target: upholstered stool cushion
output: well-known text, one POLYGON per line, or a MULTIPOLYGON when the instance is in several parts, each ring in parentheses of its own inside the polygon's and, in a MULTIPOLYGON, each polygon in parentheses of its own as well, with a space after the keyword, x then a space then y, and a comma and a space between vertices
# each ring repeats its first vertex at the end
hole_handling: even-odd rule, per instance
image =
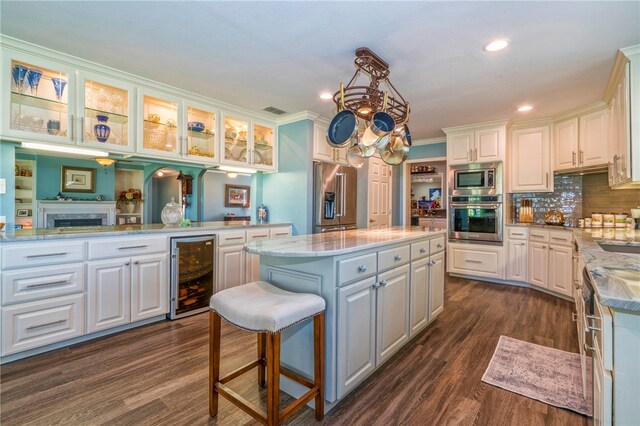
POLYGON ((224 290, 213 295, 210 301, 210 307, 222 317, 231 323, 239 327, 250 331, 275 333, 289 326, 318 314, 325 310, 325 301, 321 296, 305 293, 296 293, 282 290, 267 282, 258 281, 224 290))

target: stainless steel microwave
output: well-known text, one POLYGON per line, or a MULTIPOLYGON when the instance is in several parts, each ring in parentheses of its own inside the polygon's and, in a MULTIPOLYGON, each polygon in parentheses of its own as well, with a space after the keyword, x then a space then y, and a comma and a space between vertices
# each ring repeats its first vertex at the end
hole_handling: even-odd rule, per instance
POLYGON ((502 163, 473 163, 475 164, 455 165, 450 167, 449 178, 449 190, 451 196, 466 195, 502 195, 502 163))

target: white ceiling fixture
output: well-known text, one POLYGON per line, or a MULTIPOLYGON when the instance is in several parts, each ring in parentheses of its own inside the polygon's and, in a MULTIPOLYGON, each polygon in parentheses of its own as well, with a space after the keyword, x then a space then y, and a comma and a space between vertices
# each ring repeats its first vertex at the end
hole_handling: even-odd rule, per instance
POLYGON ((501 50, 505 48, 509 45, 509 41, 505 39, 497 39, 499 40, 495 40, 488 43, 483 46, 483 50, 487 51, 488 52, 493 52, 501 50))
POLYGON ((441 128, 484 121, 513 118, 520 114, 512 107, 535 92, 537 107, 529 114, 531 119, 549 117, 602 99, 618 48, 640 44, 640 1, 586 2, 561 1, 543 2, 435 2, 378 2, 340 2, 340 14, 349 17, 349 25, 326 26, 335 20, 335 3, 319 1, 203 2, 118 2, 102 1, 38 2, 27 8, 21 1, 0 1, 0 27, 3 34, 261 113, 265 105, 274 105, 290 114, 310 110, 329 119, 335 114, 335 104, 319 99, 318 89, 331 88, 353 72, 353 50, 365 44, 389 62, 398 91, 411 95, 411 132, 415 140, 442 136, 441 128), (478 39, 484 41, 498 30, 518 46, 504 55, 480 51, 478 39), (96 16, 107 31, 96 31, 96 16))
POLYGON ((516 109, 520 112, 528 112, 532 110, 533 108, 533 106, 529 105, 523 105, 517 108, 519 109, 516 109))
POLYGON ((323 92, 319 95, 321 99, 326 100, 331 100, 333 98, 333 94, 329 92, 323 92))

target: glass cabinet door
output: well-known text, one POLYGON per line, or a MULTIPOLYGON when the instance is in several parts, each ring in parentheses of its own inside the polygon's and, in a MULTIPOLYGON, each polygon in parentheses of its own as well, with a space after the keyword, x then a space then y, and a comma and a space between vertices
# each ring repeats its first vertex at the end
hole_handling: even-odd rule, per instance
POLYGON ((240 119, 226 116, 224 120, 224 153, 221 159, 225 162, 248 164, 249 162, 249 156, 248 133, 249 125, 248 120, 240 119))
POLYGON ((131 131, 130 120, 131 108, 130 90, 87 78, 81 80, 80 93, 84 95, 82 102, 83 107, 81 111, 82 117, 81 139, 82 143, 97 144, 106 144, 108 150, 120 150, 129 151, 133 149, 130 143, 131 131))
POLYGON ((29 62, 12 59, 10 63, 10 91, 9 114, 7 126, 10 133, 35 137, 42 140, 52 140, 70 143, 73 139, 72 117, 69 102, 73 97, 73 85, 70 81, 70 70, 65 72, 51 68, 37 65, 29 62))
POLYGON ((187 116, 186 147, 186 156, 195 159, 204 160, 208 162, 212 162, 217 159, 215 154, 216 150, 215 138, 216 120, 216 114, 202 109, 187 105, 186 112, 187 116))
POLYGON ((180 153, 178 140, 178 100, 168 100, 149 95, 142 95, 142 116, 138 118, 143 122, 142 147, 142 151, 152 151, 157 155, 171 156, 175 157, 180 153))
POLYGON ((275 128, 257 124, 253 124, 253 149, 251 153, 251 163, 257 167, 269 169, 273 168, 275 163, 274 158, 274 129, 275 128))

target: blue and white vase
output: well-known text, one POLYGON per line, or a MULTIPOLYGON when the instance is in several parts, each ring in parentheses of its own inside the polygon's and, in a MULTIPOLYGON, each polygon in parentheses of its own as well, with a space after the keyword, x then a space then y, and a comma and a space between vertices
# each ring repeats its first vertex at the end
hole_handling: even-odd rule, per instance
POLYGON ((107 141, 109 137, 110 133, 110 127, 106 123, 109 117, 105 115, 95 115, 99 123, 94 126, 94 134, 99 142, 103 143, 107 141))

